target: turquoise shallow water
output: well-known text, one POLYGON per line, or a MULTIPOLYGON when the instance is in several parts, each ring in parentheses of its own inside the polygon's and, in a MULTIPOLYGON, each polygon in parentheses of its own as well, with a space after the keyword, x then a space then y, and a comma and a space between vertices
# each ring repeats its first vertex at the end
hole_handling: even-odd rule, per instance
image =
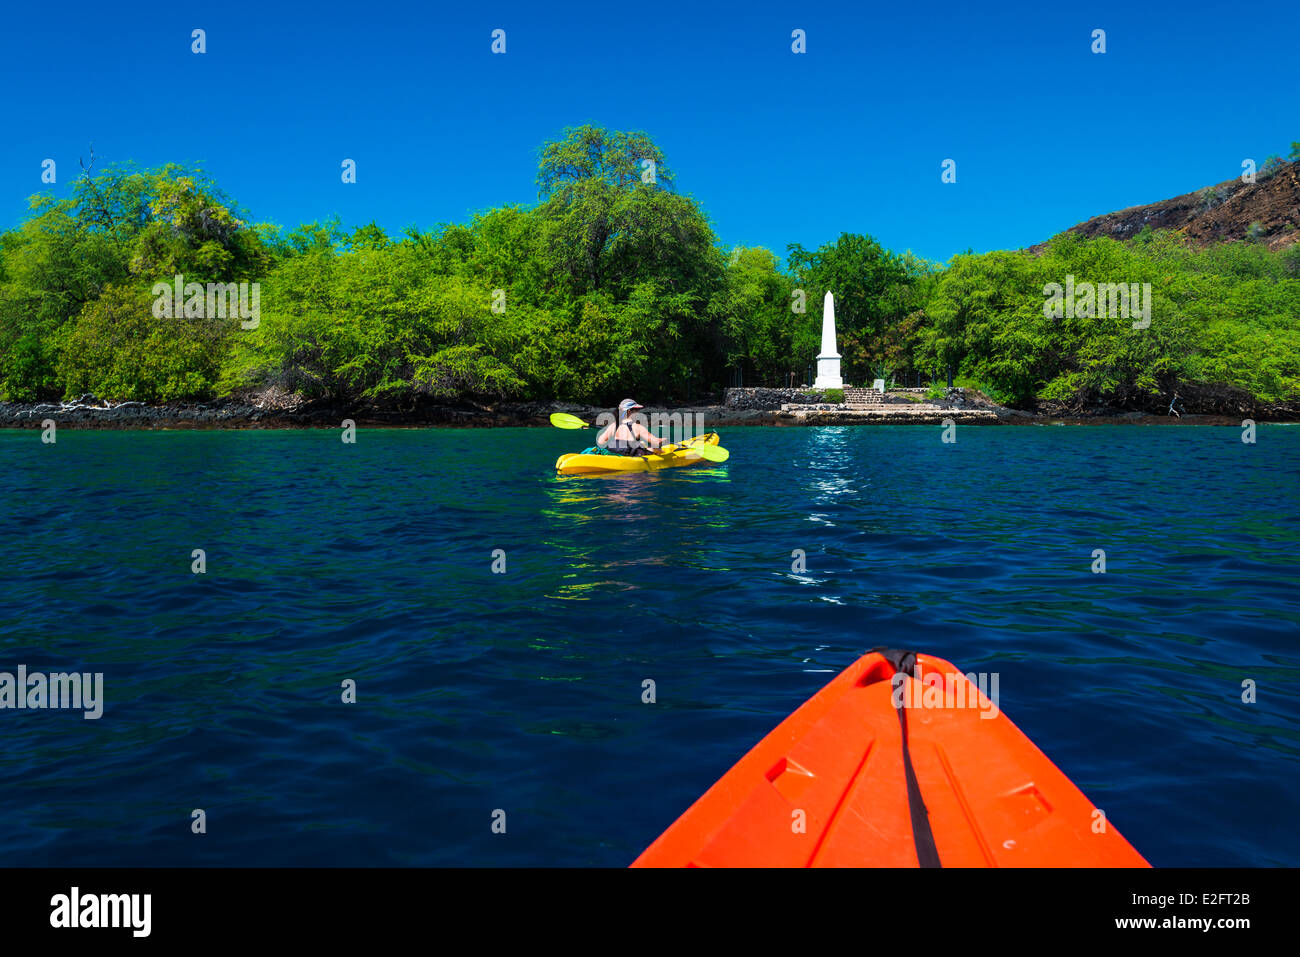
POLYGON ((553 459, 584 444, 585 434, 542 430, 364 430, 350 447, 333 432, 71 432, 44 446, 37 432, 0 431, 0 671, 103 671, 106 705, 97 722, 70 711, 0 711, 0 864, 625 865, 765 732, 866 649, 881 644, 930 650, 969 670, 1000 672, 1001 706, 1155 865, 1300 865, 1300 756, 1300 428, 1262 426, 1255 446, 1227 428, 962 428, 953 446, 927 427, 726 430, 727 465, 603 479, 555 477, 553 459), (207 811, 208 834, 190 834, 191 809, 207 811), (194 548, 206 549, 207 574, 190 573, 194 548), (1257 703, 1241 703, 1242 680, 1258 682, 1257 703), (357 704, 339 701, 344 679, 356 680, 357 704), (1107 552, 1107 574, 1090 573, 1095 548, 1107 552), (656 681, 657 703, 641 703, 644 679, 656 681), (506 834, 491 832, 494 810, 506 811, 506 834), (806 551, 807 571, 792 572, 792 550, 806 551), (496 548, 505 550, 506 574, 491 572, 496 548))

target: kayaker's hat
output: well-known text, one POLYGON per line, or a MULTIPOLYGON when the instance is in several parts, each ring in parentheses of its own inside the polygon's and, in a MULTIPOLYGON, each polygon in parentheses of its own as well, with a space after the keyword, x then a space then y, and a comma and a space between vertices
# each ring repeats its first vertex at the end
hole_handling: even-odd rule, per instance
POLYGON ((623 400, 619 405, 620 417, 625 419, 631 410, 645 408, 632 399, 628 398, 623 400))

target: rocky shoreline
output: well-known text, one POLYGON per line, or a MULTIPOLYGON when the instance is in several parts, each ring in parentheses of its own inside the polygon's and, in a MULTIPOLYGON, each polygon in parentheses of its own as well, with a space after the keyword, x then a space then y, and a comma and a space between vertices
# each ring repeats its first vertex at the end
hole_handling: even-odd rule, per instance
MULTIPOLYGON (((611 409, 561 402, 500 402, 489 404, 419 400, 401 406, 348 405, 326 402, 299 403, 267 400, 259 396, 232 397, 205 402, 181 402, 152 405, 134 402, 113 404, 85 396, 73 401, 37 403, 0 403, 0 428, 41 428, 50 420, 60 428, 161 430, 342 428, 346 419, 361 428, 478 427, 547 427, 552 412, 567 412, 591 421, 611 409)), ((1246 414, 1207 413, 1176 416, 1100 408, 1086 411, 1048 410, 1032 413, 999 406, 977 394, 952 397, 932 403, 887 395, 873 408, 853 408, 842 405, 784 402, 778 407, 756 407, 749 401, 667 408, 647 407, 646 414, 665 413, 686 417, 708 429, 741 426, 807 426, 873 424, 942 424, 947 418, 957 423, 985 425, 1108 424, 1240 426, 1246 414)), ((1276 410, 1258 410, 1255 421, 1300 422, 1298 410, 1282 407, 1276 410)))

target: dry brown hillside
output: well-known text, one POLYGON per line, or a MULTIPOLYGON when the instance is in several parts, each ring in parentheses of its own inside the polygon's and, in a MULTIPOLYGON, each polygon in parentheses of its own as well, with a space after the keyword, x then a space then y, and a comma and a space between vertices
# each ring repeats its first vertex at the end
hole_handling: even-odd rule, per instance
MULTIPOLYGON (((1244 183, 1238 178, 1167 200, 1134 207, 1096 217, 1067 230, 1090 238, 1108 236, 1120 240, 1132 238, 1146 226, 1180 231, 1195 243, 1205 244, 1255 238, 1275 250, 1300 241, 1300 162, 1289 162, 1269 175, 1261 169, 1254 184, 1244 183), (1252 237, 1251 226, 1258 223, 1252 237)), ((1041 249, 1041 243, 1033 251, 1041 249)))

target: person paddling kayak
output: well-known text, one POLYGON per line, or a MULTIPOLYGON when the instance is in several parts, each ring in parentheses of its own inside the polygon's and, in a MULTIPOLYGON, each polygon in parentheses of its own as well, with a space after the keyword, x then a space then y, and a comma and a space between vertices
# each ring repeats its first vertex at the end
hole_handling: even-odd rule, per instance
POLYGON ((656 449, 664 444, 664 440, 653 435, 644 426, 630 418, 630 412, 644 407, 629 398, 622 401, 618 407, 616 421, 607 426, 597 437, 597 446, 615 454, 629 456, 646 454, 649 450, 656 449))

